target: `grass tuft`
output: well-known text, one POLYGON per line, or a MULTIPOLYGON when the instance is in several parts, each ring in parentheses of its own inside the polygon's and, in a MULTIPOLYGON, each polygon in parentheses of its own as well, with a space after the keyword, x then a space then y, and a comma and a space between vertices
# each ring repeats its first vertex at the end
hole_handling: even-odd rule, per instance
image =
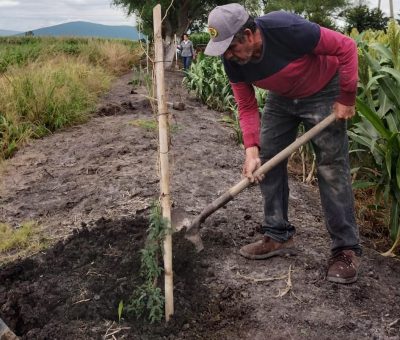
POLYGON ((25 255, 42 250, 48 246, 48 240, 42 236, 42 228, 34 221, 29 221, 23 223, 20 227, 14 228, 8 225, 9 224, 0 223, 0 246, 1 262, 5 262, 12 260, 18 256, 25 255))

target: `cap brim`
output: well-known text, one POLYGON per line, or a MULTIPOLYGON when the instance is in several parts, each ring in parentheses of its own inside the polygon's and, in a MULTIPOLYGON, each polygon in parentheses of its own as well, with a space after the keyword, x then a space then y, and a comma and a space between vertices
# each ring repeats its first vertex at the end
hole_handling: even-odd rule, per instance
POLYGON ((232 41, 234 37, 235 36, 232 36, 227 39, 220 41, 214 41, 210 40, 206 47, 205 51, 203 52, 207 55, 212 56, 220 56, 225 53, 232 41))

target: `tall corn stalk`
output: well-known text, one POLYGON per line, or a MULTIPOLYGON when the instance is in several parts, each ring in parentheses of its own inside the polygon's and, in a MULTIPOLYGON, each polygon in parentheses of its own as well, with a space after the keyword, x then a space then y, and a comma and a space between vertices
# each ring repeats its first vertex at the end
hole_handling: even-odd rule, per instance
POLYGON ((375 187, 377 194, 376 198, 378 201, 383 198, 390 208, 389 228, 393 246, 382 255, 393 256, 396 249, 400 244, 400 117, 400 61, 399 57, 400 37, 400 27, 395 21, 391 21, 388 28, 388 44, 376 42, 368 44, 360 40, 360 94, 357 99, 357 109, 362 119, 354 124, 349 134, 352 139, 372 154, 375 165, 373 175, 367 176, 361 181, 355 183, 355 187, 375 187))

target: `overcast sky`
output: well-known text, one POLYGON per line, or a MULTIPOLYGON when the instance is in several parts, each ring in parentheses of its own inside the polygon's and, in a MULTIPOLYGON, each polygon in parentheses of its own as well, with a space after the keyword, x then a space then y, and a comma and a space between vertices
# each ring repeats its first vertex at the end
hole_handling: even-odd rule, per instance
MULTIPOLYGON (((73 21, 86 21, 110 25, 135 25, 134 17, 127 18, 122 9, 109 6, 112 0, 0 0, 0 29, 20 31, 26 31, 62 23, 73 21)), ((389 0, 381 0, 382 6, 382 10, 389 16, 389 0)), ((397 16, 400 10, 399 5, 400 0, 394 0, 394 12, 397 16)), ((377 7, 378 0, 369 0, 370 7, 377 7)))
POLYGON ((135 25, 135 21, 133 16, 127 18, 123 10, 110 5, 111 0, 0 0, 0 29, 19 31, 26 31, 72 21, 86 21, 110 25, 135 25))

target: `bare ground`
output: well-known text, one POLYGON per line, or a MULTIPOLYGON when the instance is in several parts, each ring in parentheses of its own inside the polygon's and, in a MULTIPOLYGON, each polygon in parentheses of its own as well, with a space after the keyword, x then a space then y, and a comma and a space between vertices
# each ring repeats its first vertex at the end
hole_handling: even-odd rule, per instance
MULTIPOLYGON (((169 324, 149 325, 146 321, 127 318, 119 325, 116 309, 120 300, 126 301, 139 281, 139 250, 143 247, 150 203, 159 196, 156 132, 145 130, 131 123, 138 119, 150 119, 153 113, 141 87, 131 94, 130 74, 118 80, 110 92, 104 97, 95 117, 83 125, 67 129, 40 140, 33 141, 5 164, 1 177, 0 198, 0 221, 16 226, 27 220, 36 220, 45 228, 47 236, 56 241, 48 250, 25 259, 19 259, 0 267, 0 317, 23 339, 154 339, 400 339, 400 263, 398 259, 385 258, 365 246, 360 279, 353 285, 340 285, 329 283, 324 279, 330 243, 324 224, 317 188, 290 179, 290 219, 297 228, 296 242, 300 253, 297 257, 279 258, 262 261, 250 261, 238 256, 238 248, 256 238, 262 216, 260 195, 257 187, 250 188, 225 207, 208 218, 202 229, 205 250, 198 255, 179 233, 174 235, 175 316, 169 324), (290 272, 291 291, 287 290, 290 272)), ((185 210, 193 218, 210 202, 239 180, 243 152, 231 139, 231 131, 220 123, 221 114, 208 109, 189 96, 181 86, 182 75, 178 73, 166 73, 169 102, 183 100, 187 106, 184 111, 171 110, 175 126, 172 137, 171 168, 171 187, 174 206, 185 210)))

